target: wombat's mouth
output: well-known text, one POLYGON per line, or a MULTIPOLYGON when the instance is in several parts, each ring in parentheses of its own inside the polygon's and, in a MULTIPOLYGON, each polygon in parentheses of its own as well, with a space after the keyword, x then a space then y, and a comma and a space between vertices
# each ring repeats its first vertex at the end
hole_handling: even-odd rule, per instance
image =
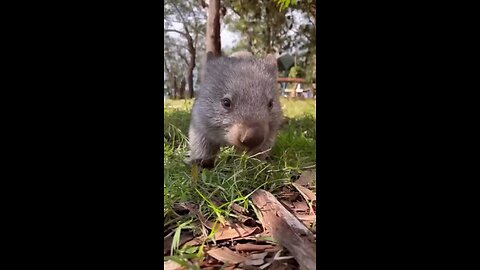
POLYGON ((228 143, 235 146, 239 149, 245 151, 250 152, 257 148, 264 143, 268 129, 268 126, 257 124, 258 123, 247 125, 243 123, 239 123, 233 125, 226 134, 225 138, 228 143))

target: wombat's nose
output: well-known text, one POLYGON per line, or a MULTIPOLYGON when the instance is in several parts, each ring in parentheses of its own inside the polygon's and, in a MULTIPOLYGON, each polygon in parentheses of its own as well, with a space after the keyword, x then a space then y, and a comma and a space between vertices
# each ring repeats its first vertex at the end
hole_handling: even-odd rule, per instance
POLYGON ((261 144, 264 140, 264 136, 263 131, 260 126, 254 126, 246 129, 240 136, 240 141, 241 143, 249 148, 253 148, 261 144))

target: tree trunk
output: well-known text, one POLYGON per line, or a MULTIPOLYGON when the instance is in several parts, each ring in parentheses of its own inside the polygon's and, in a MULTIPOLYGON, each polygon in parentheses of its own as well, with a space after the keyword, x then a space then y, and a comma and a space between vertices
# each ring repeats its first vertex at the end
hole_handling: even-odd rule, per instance
POLYGON ((270 20, 269 22, 270 16, 268 8, 269 7, 265 7, 265 15, 266 33, 266 44, 265 53, 267 54, 271 53, 271 48, 272 34, 272 30, 270 26, 270 20))
POLYGON ((189 47, 190 57, 190 59, 188 65, 186 77, 187 81, 187 85, 188 89, 186 95, 187 98, 192 98, 194 97, 193 78, 193 72, 195 68, 196 64, 196 51, 192 43, 189 47))
POLYGON ((185 97, 185 88, 186 82, 184 77, 181 81, 179 89, 179 97, 180 99, 184 99, 185 97))
POLYGON ((187 80, 187 84, 188 88, 186 95, 187 98, 192 98, 194 97, 193 82, 193 73, 195 65, 195 63, 194 61, 190 63, 190 64, 187 71, 187 77, 186 75, 187 80))
POLYGON ((178 95, 177 87, 176 76, 174 75, 172 75, 172 99, 177 99, 178 95))
POLYGON ((207 52, 211 51, 214 55, 219 56, 221 55, 220 27, 220 0, 210 0, 208 6, 208 18, 207 22, 206 41, 206 50, 207 52))

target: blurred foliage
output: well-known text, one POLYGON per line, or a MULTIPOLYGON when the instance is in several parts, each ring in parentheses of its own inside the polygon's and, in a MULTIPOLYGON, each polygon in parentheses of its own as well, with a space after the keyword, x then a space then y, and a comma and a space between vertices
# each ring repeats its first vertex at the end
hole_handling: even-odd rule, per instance
POLYGON ((289 78, 305 78, 305 71, 302 67, 298 66, 293 66, 290 70, 289 74, 289 78))
POLYGON ((280 10, 282 10, 286 9, 291 6, 295 6, 297 3, 297 1, 295 0, 275 0, 276 3, 277 1, 277 6, 278 4, 280 10))

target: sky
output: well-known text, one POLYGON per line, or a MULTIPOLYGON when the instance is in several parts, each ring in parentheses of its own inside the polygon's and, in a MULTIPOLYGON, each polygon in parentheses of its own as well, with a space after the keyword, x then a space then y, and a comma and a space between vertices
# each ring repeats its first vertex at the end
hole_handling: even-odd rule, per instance
POLYGON ((240 38, 240 34, 236 32, 232 32, 227 29, 227 27, 223 26, 221 30, 220 37, 221 35, 221 44, 222 50, 230 49, 235 46, 240 38))

